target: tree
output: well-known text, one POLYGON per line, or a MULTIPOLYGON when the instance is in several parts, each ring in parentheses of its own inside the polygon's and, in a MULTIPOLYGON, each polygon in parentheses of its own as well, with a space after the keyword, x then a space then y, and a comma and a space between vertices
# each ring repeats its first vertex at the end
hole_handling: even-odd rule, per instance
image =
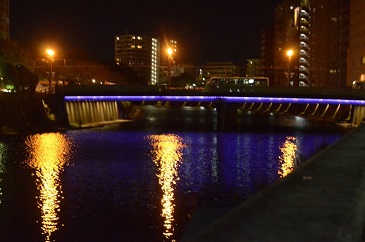
POLYGON ((38 77, 28 69, 24 66, 19 64, 15 65, 8 62, 0 62, 0 88, 5 89, 12 92, 34 92, 38 81, 38 77))

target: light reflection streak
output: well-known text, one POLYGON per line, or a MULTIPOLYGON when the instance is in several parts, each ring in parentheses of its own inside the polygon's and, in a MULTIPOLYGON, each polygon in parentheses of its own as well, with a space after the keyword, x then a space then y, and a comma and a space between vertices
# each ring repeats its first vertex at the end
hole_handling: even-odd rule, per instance
MULTIPOLYGON (((5 144, 1 143, 0 144, 0 174, 1 176, 4 172, 5 174, 5 165, 4 167, 5 158, 7 150, 7 148, 5 144)), ((1 199, 3 194, 2 189, 2 179, 0 175, 0 203, 1 205, 2 201, 1 199)))
POLYGON ((60 210, 60 204, 62 189, 60 179, 60 175, 66 164, 70 149, 71 144, 64 135, 56 133, 47 133, 43 134, 31 135, 26 141, 27 147, 30 153, 30 158, 27 165, 34 170, 34 174, 36 177, 36 184, 40 194, 37 199, 38 207, 41 211, 42 225, 42 232, 45 236, 45 241, 50 241, 51 234, 58 229, 58 219, 59 221, 58 213, 60 210))
POLYGON ((293 170, 295 166, 295 162, 297 157, 296 153, 297 149, 296 138, 294 137, 289 136, 284 143, 280 148, 282 154, 279 158, 279 166, 278 173, 281 178, 285 177, 286 176, 293 170))
POLYGON ((181 138, 175 135, 152 135, 148 137, 151 142, 151 146, 153 147, 152 154, 152 158, 157 167, 159 172, 157 175, 161 189, 163 193, 161 201, 162 207, 162 214, 161 214, 164 219, 164 225, 165 229, 163 234, 168 240, 173 234, 174 228, 173 226, 174 216, 173 216, 175 204, 174 203, 174 191, 176 183, 178 179, 178 174, 177 169, 181 161, 182 157, 182 149, 185 147, 181 138))

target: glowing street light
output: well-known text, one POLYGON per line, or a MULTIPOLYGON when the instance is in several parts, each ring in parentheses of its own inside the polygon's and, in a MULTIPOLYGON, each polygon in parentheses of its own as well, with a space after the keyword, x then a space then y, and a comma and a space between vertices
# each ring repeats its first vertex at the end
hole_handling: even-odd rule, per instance
POLYGON ((289 49, 286 54, 287 54, 288 58, 288 84, 290 88, 291 71, 291 58, 293 54, 293 50, 289 49))
POLYGON ((168 87, 171 87, 171 62, 173 50, 169 47, 170 48, 167 48, 168 68, 168 87))
POLYGON ((47 49, 46 52, 48 56, 50 65, 49 81, 49 93, 53 92, 51 91, 52 83, 52 74, 53 76, 52 64, 53 58, 55 54, 54 50, 50 49, 47 49))

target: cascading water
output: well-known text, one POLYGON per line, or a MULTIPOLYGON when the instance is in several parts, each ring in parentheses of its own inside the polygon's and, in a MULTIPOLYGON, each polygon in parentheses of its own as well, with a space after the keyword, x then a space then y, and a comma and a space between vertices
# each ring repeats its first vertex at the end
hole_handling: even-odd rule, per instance
POLYGON ((81 101, 73 102, 69 101, 71 102, 66 102, 66 108, 68 115, 68 121, 72 127, 84 127, 97 125, 106 122, 115 121, 119 119, 118 105, 116 101, 81 101))

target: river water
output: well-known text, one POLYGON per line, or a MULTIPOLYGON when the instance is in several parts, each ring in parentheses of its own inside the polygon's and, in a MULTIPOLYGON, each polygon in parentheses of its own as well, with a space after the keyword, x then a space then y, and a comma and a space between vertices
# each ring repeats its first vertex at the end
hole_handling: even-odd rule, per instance
POLYGON ((237 127, 217 132, 216 111, 197 107, 159 108, 155 106, 140 107, 143 115, 135 121, 89 129, 21 136, 0 137, 0 241, 179 241, 195 211, 212 203, 220 203, 233 206, 243 201, 287 174, 319 150, 341 138, 346 131, 335 125, 327 122, 309 120, 298 117, 279 115, 240 113, 237 127))

